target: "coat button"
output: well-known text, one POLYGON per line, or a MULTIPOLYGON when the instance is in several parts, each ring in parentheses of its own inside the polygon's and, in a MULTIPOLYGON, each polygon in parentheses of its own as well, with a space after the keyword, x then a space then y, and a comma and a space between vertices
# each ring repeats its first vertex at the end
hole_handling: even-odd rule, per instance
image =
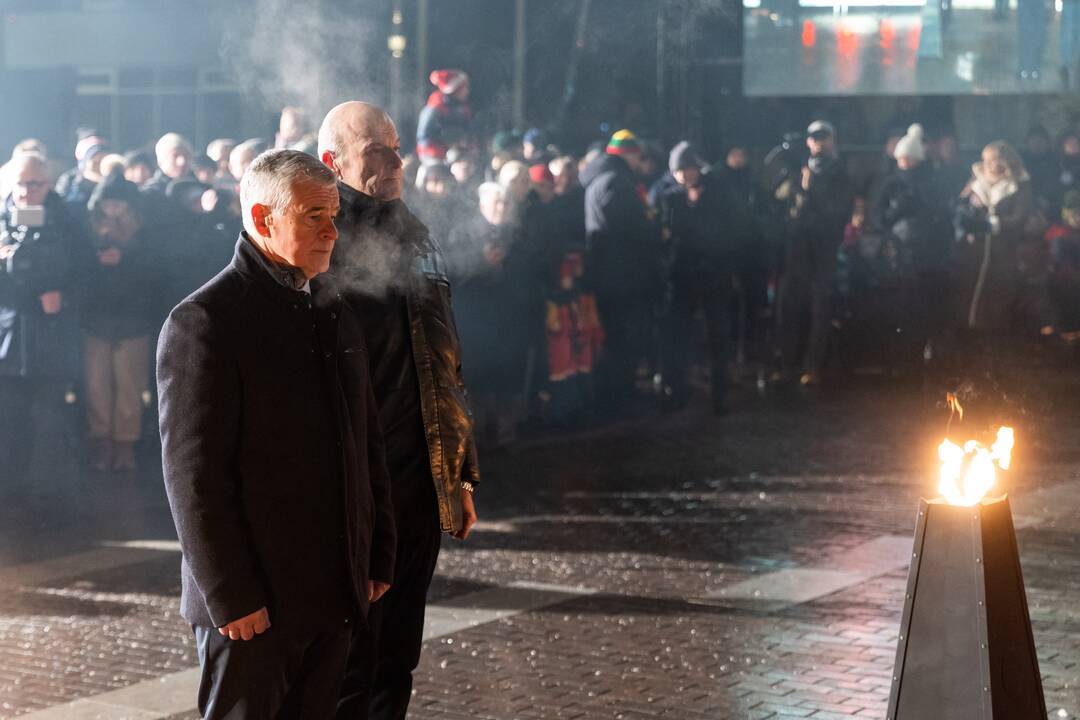
POLYGON ((325 353, 325 358, 329 359, 332 357, 332 353, 328 352, 325 353))
POLYGON ((336 320, 337 318, 337 314, 332 312, 331 314, 330 312, 330 318, 336 320))

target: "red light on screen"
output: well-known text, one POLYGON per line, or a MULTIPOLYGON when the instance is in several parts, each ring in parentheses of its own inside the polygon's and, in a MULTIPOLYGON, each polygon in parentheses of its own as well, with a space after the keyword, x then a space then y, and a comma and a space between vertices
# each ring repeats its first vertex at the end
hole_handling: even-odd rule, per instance
POLYGON ((813 48, 816 42, 816 28, 814 24, 811 20, 808 19, 804 21, 802 31, 802 43, 805 48, 813 48))

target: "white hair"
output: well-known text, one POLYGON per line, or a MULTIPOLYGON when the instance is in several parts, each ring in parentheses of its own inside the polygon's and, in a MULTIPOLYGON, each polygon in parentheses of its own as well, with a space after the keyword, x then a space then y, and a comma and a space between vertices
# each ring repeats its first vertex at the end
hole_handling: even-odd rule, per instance
POLYGON ((194 153, 191 143, 186 138, 179 134, 174 132, 170 132, 162 136, 155 145, 155 155, 159 158, 163 157, 166 153, 178 149, 185 149, 189 155, 194 153))
POLYGON ((240 181, 240 198, 245 229, 254 235, 254 228, 250 227, 252 207, 257 204, 266 206, 276 213, 284 211, 292 202, 292 192, 298 183, 312 181, 330 185, 336 185, 336 178, 332 171, 311 155, 296 150, 272 149, 262 153, 251 163, 240 181))
POLYGON ((497 182, 489 181, 481 184, 478 189, 478 197, 481 203, 488 201, 492 196, 497 195, 503 198, 507 196, 507 191, 505 187, 497 182))
POLYGON ((514 160, 510 160, 500 168, 498 176, 498 182, 502 185, 507 188, 519 178, 528 176, 528 166, 520 161, 514 160))

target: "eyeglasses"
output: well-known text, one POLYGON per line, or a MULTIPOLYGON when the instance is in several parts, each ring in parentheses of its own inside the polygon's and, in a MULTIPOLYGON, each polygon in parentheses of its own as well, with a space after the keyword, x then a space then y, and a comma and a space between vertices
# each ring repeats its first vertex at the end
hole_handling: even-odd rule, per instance
POLYGON ((35 180, 33 181, 20 181, 15 183, 15 187, 21 189, 29 191, 38 190, 42 189, 48 186, 48 181, 35 180))

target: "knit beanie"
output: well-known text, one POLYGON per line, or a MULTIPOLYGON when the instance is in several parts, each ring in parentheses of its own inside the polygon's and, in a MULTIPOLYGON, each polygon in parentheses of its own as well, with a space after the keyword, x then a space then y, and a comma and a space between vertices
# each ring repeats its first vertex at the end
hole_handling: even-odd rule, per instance
POLYGON ((95 213, 103 201, 110 200, 118 200, 123 201, 133 208, 141 209, 142 197, 136 185, 124 179, 122 175, 117 174, 106 178, 96 186, 88 201, 88 208, 91 213, 95 213))
POLYGON ((625 129, 618 131, 614 134, 606 147, 607 154, 614 155, 640 154, 643 150, 643 146, 635 134, 629 130, 625 129))
POLYGON ((702 168, 704 164, 701 159, 695 147, 688 141, 680 141, 672 150, 669 156, 669 170, 673 175, 676 171, 691 167, 702 168))
POLYGON ((439 69, 431 72, 429 79, 431 83, 437 87, 440 92, 447 95, 451 95, 464 85, 469 82, 469 76, 463 71, 455 69, 439 69))
POLYGON ((906 133, 897 143, 893 155, 895 159, 906 157, 919 162, 925 161, 926 157, 926 153, 924 141, 924 132, 922 126, 918 124, 913 124, 908 129, 906 133))
POLYGON ((554 177, 547 164, 539 163, 529 167, 529 176, 533 184, 550 183, 554 183, 554 177))

